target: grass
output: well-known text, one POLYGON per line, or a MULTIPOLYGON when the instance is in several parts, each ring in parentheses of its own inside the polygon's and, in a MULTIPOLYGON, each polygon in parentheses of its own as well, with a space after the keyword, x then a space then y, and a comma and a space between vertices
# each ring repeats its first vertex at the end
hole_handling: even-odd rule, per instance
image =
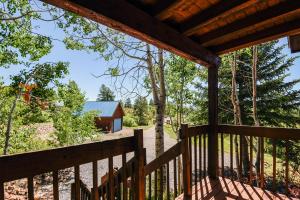
MULTIPOLYGON (((265 174, 268 176, 272 176, 273 174, 273 156, 267 152, 264 153, 265 169, 265 174)), ((224 153, 229 155, 230 153, 230 138, 228 134, 226 135, 224 135, 224 153)), ((277 173, 280 172, 281 172, 286 169, 283 166, 284 161, 282 159, 278 158, 276 158, 276 169, 277 173)), ((171 127, 172 126, 167 124, 163 126, 165 131, 171 138, 176 139, 176 135, 173 131, 171 127)), ((256 155, 255 151, 253 149, 253 161, 255 161, 256 155)), ((221 137, 219 137, 219 147, 221 143, 221 137)))
POLYGON ((176 134, 172 129, 171 125, 169 124, 165 124, 164 127, 164 131, 171 137, 169 138, 176 139, 177 139, 177 135, 176 134))

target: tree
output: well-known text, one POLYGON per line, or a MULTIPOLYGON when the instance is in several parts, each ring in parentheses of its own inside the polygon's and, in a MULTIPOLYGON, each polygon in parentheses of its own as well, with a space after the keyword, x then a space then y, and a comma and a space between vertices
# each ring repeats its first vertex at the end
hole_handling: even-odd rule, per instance
MULTIPOLYGON (((295 89, 295 85, 300 83, 300 79, 288 81, 286 77, 290 76, 288 72, 297 57, 287 57, 282 51, 285 46, 279 46, 277 41, 266 43, 256 47, 243 49, 235 53, 228 54, 222 57, 222 65, 219 72, 219 117, 220 123, 234 123, 238 120, 245 125, 257 125, 281 127, 295 127, 300 121, 299 116, 294 114, 299 110, 300 98, 300 91, 295 89), (232 101, 232 94, 238 97, 239 109, 235 108, 237 100, 232 101), (236 85, 234 88, 233 79, 236 85), (232 92, 233 88, 236 91, 232 92), (240 111, 240 116, 237 115, 240 111)), ((203 73, 200 77, 202 80, 198 83, 203 89, 199 95, 207 96, 207 87, 206 82, 207 74, 203 73)), ((207 100, 205 96, 198 105, 200 105, 196 111, 203 115, 207 115, 207 100)), ((247 166, 244 164, 244 168, 247 166)))
POLYGON ((102 84, 100 88, 99 93, 97 99, 97 101, 114 101, 115 97, 114 92, 113 94, 113 90, 112 92, 111 89, 103 84, 102 84))
POLYGON ((94 120, 97 115, 97 112, 92 112, 82 113, 83 106, 85 102, 85 96, 83 92, 81 92, 77 84, 73 81, 69 81, 69 83, 65 85, 59 85, 57 95, 57 100, 62 102, 64 106, 59 106, 54 108, 52 116, 53 121, 55 129, 54 135, 58 142, 58 146, 70 145, 74 144, 81 143, 87 139, 91 138, 96 132, 95 122, 94 120))
MULTIPOLYGON (((115 79, 114 84, 117 91, 118 91, 122 97, 124 93, 135 97, 141 95, 142 91, 146 93, 145 96, 152 93, 156 113, 155 117, 156 121, 155 127, 156 137, 156 141, 155 145, 156 151, 156 156, 160 156, 164 151, 164 130, 163 126, 165 110, 166 98, 165 78, 164 73, 165 67, 164 50, 156 48, 144 42, 131 37, 127 35, 111 29, 89 20, 78 16, 76 14, 65 12, 63 14, 64 18, 60 18, 57 25, 63 29, 67 36, 64 40, 67 48, 75 50, 83 50, 96 52, 96 53, 107 61, 116 60, 115 65, 108 68, 106 72, 97 77, 110 76, 115 79), (125 79, 126 81, 131 83, 129 87, 124 86, 125 79), (145 92, 145 88, 149 89, 145 92)), ((59 11, 55 16, 60 16, 63 11, 59 11)))
POLYGON ((49 87, 49 83, 56 83, 64 77, 64 75, 68 73, 67 64, 62 62, 52 63, 37 64, 33 65, 28 64, 27 69, 22 70, 18 75, 11 77, 12 82, 8 89, 10 89, 7 98, 13 101, 10 102, 9 110, 7 114, 7 119, 5 135, 5 143, 3 149, 3 154, 5 155, 8 153, 9 143, 13 126, 14 114, 18 105, 18 101, 24 99, 25 103, 33 107, 38 105, 38 100, 43 99, 50 96, 50 94, 53 94, 53 89, 49 87), (30 91, 30 95, 25 88, 31 85, 35 85, 34 90, 30 91), (29 94, 30 99, 27 98, 29 94))
POLYGON ((132 108, 132 106, 131 99, 129 98, 127 98, 124 106, 126 108, 132 108))
POLYGON ((193 82, 197 75, 197 71, 196 64, 192 62, 178 56, 171 55, 167 62, 166 75, 167 88, 168 94, 167 93, 168 99, 168 114, 170 115, 173 132, 177 134, 177 140, 179 140, 179 132, 180 126, 184 121, 187 109, 187 106, 191 103, 192 97, 192 90, 190 89, 193 82))
POLYGON ((150 124, 149 123, 149 112, 147 100, 145 97, 143 97, 140 96, 135 99, 134 108, 134 117, 136 118, 137 124, 141 126, 150 124))

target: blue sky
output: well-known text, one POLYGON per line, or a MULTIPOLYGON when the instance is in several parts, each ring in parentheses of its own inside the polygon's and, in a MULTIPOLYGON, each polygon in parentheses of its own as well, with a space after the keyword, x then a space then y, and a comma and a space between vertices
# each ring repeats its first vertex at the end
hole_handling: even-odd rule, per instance
MULTIPOLYGON (((113 80, 108 77, 95 78, 92 74, 97 75, 103 74, 108 67, 109 67, 111 63, 107 63, 104 59, 100 58, 97 54, 93 53, 88 53, 84 51, 77 51, 69 50, 65 49, 64 44, 58 41, 53 41, 54 47, 49 55, 45 56, 41 61, 43 62, 52 61, 50 62, 61 61, 66 61, 70 63, 70 72, 69 76, 65 80, 66 82, 71 79, 76 81, 82 91, 84 91, 88 100, 95 100, 97 96, 98 91, 101 84, 105 84, 113 88, 113 80)), ((59 38, 63 39, 64 33, 57 27, 54 24, 45 22, 40 23, 35 25, 39 26, 38 31, 43 34, 50 35, 55 38, 59 38)), ((9 83, 9 75, 17 73, 22 67, 20 66, 14 66, 8 69, 0 69, 0 73, 6 83, 9 83)), ((300 78, 300 58, 295 63, 290 72, 291 74, 289 80, 293 79, 300 78)), ((280 44, 287 44, 287 38, 280 39, 280 44)), ((285 54, 291 55, 288 46, 284 50, 285 54)), ((117 94, 117 99, 121 99, 121 95, 117 94)), ((296 89, 300 89, 300 85, 298 85, 296 89)), ((130 85, 130 83, 128 82, 125 84, 130 85)), ((300 55, 300 54, 292 54, 295 55, 300 55)))

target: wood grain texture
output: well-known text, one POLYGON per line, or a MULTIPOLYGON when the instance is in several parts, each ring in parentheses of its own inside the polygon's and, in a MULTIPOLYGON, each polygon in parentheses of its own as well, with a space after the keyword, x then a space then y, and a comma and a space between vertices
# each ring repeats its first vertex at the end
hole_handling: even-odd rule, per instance
POLYGON ((206 33, 200 35, 195 38, 196 41, 202 44, 203 43, 210 41, 222 36, 234 33, 235 32, 247 27, 255 26, 255 25, 279 16, 285 15, 296 10, 300 8, 300 1, 288 0, 281 3, 263 10, 252 14, 241 19, 237 19, 237 20, 224 26, 222 26, 206 33))
POLYGON ((141 10, 124 0, 117 0, 113 1, 109 0, 94 1, 74 0, 42 0, 45 2, 59 7, 75 13, 110 27, 128 34, 152 44, 158 47, 174 53, 203 65, 208 66, 211 64, 217 64, 220 62, 220 58, 211 52, 201 46, 189 38, 181 34, 177 31, 149 14, 141 10))
POLYGON ((71 167, 82 164, 106 158, 110 156, 114 156, 129 152, 134 151, 134 137, 128 137, 120 139, 101 142, 90 143, 81 145, 52 149, 41 151, 5 156, 0 156, 0 171, 2 172, 0 175, 0 180, 7 181, 14 180, 26 177, 71 167))
MULTIPOLYGON (((256 200, 254 199, 267 200, 296 200, 296 198, 292 198, 278 193, 273 193, 270 191, 237 182, 238 181, 233 181, 229 179, 220 177, 216 179, 211 179, 206 177, 199 181, 198 187, 193 186, 192 191, 193 196, 192 199, 196 199, 195 198, 197 192, 198 200, 203 200, 212 199, 216 200, 233 199, 239 199, 244 200, 249 199, 256 200)), ((178 200, 184 200, 184 193, 175 199, 178 200)))
POLYGON ((262 137, 276 139, 288 139, 299 140, 300 138, 300 129, 284 128, 280 128, 260 127, 248 126, 228 125, 218 125, 218 132, 221 133, 235 134, 240 135, 249 136, 262 137))

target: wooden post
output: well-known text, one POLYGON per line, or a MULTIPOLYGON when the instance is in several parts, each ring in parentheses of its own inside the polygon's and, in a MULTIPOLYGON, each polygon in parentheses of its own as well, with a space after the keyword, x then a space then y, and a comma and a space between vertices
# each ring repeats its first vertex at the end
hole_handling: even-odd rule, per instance
POLYGON ((5 194, 4 187, 4 183, 0 181, 0 200, 4 200, 5 195, 4 192, 5 194))
POLYGON ((184 198, 186 200, 190 200, 191 198, 192 193, 191 192, 191 169, 190 154, 189 150, 188 133, 188 125, 186 124, 182 124, 181 127, 180 136, 182 144, 182 151, 183 169, 183 180, 184 198))
POLYGON ((134 199, 136 200, 145 199, 145 182, 144 167, 145 155, 143 147, 143 130, 141 129, 136 129, 138 130, 134 130, 135 144, 135 158, 134 177, 134 182, 135 186, 134 191, 134 199))
POLYGON ((218 160, 218 134, 217 130, 218 126, 218 67, 217 65, 215 66, 210 66, 208 69, 208 121, 209 125, 208 136, 208 173, 209 177, 214 178, 218 177, 217 176, 218 160))

